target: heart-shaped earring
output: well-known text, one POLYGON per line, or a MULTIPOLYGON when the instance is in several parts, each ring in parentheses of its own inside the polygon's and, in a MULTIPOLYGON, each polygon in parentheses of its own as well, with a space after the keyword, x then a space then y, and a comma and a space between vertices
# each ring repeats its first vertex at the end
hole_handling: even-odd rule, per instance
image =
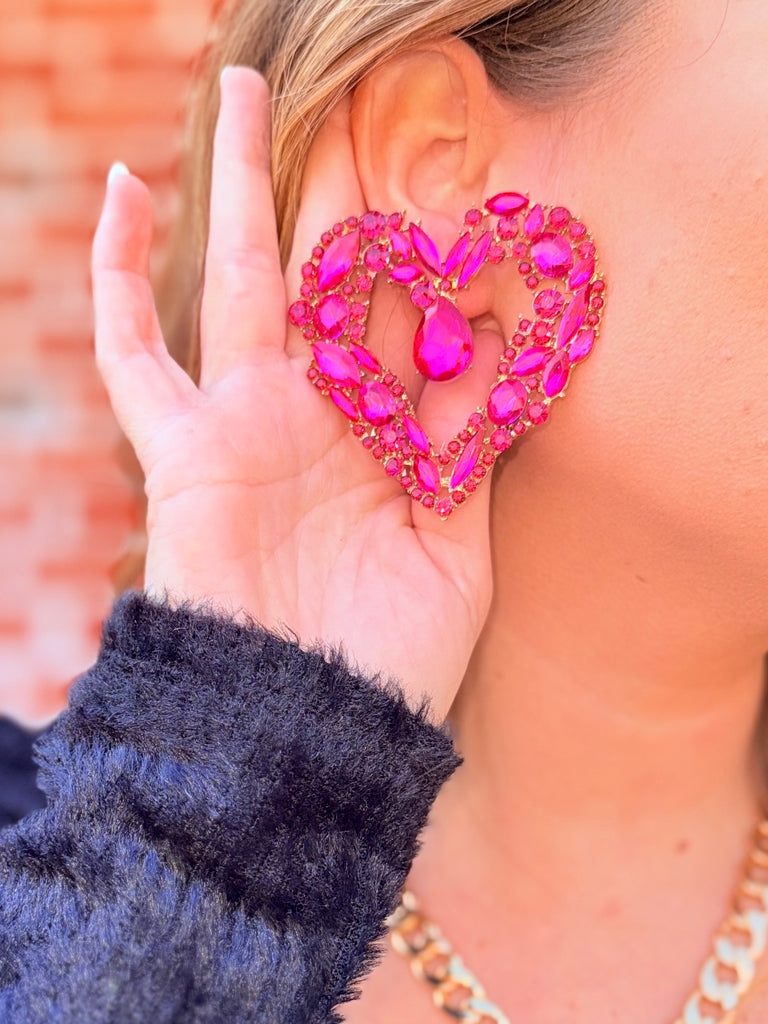
POLYGON ((445 518, 472 494, 513 440, 548 419, 550 402, 565 393, 573 365, 587 357, 597 339, 605 298, 605 282, 598 272, 596 247, 584 224, 562 206, 531 205, 528 195, 507 191, 466 212, 463 231, 443 261, 433 240, 414 222, 404 228, 404 215, 369 211, 337 223, 323 235, 302 269, 301 297, 289 309, 289 321, 302 330, 314 353, 307 377, 348 418, 352 432, 412 498, 445 518), (414 364, 427 380, 448 382, 463 374, 473 362, 474 341, 470 325, 455 304, 457 291, 468 287, 485 263, 496 264, 513 259, 532 296, 532 312, 520 316, 517 332, 505 344, 484 408, 475 409, 460 432, 440 448, 427 436, 401 381, 363 343, 375 276, 385 273, 390 283, 409 289, 411 303, 423 312, 413 343, 414 364))

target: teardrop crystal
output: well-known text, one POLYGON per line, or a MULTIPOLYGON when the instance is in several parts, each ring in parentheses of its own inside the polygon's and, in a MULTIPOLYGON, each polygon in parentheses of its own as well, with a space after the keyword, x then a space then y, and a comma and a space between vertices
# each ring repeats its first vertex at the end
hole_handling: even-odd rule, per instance
POLYGON ((414 338, 413 359, 418 370, 427 380, 448 381, 456 378, 468 369, 471 364, 474 352, 474 344, 471 328, 466 319, 452 302, 440 295, 434 303, 426 309, 414 338))

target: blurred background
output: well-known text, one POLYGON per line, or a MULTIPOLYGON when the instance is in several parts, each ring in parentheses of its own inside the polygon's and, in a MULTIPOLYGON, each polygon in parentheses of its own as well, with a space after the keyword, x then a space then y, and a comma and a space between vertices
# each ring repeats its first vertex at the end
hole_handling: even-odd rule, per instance
POLYGON ((154 196, 157 227, 155 266, 161 265, 163 244, 175 207, 174 183, 182 137, 183 112, 195 62, 207 36, 213 0, 6 0, 0 7, 0 579, 0 713, 28 725, 43 724, 62 709, 70 680, 94 661, 102 621, 111 606, 137 518, 134 499, 119 452, 119 434, 93 360, 88 250, 101 205, 107 170, 118 159, 146 180, 154 196))

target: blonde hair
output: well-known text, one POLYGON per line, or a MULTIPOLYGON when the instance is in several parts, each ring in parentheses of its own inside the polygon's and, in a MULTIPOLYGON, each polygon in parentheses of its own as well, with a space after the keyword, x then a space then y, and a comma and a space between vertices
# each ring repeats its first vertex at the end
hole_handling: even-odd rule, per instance
MULTIPOLYGON (((639 11, 649 9, 652 0, 521 0, 503 5, 496 0, 231 0, 221 6, 210 43, 202 55, 191 102, 185 158, 182 167, 182 205, 170 245, 166 272, 160 285, 158 303, 166 339, 172 355, 197 380, 199 371, 197 323, 206 237, 212 143, 219 101, 218 76, 224 65, 237 64, 255 67, 266 77, 273 94, 272 143, 275 202, 283 257, 288 257, 306 159, 314 138, 336 103, 368 73, 402 50, 451 34, 465 40, 481 57, 493 86, 536 107, 548 107, 580 94, 609 62, 616 64, 623 30, 639 11)), ((118 590, 132 584, 143 562, 141 551, 129 555, 113 574, 118 590)))

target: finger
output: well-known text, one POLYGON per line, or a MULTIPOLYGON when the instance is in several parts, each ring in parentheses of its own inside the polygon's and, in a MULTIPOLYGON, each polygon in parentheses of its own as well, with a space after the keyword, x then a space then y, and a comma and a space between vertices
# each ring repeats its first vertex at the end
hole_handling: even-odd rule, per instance
POLYGON ((214 141, 208 245, 205 264, 205 283, 201 312, 201 387, 207 388, 239 366, 284 350, 286 326, 285 288, 280 261, 270 165, 270 97, 264 78, 248 67, 230 67, 221 74, 221 103, 214 141))
POLYGON ((94 239, 92 253, 92 274, 95 322, 95 353, 97 365, 106 387, 118 422, 134 445, 174 405, 194 392, 194 385, 169 354, 163 340, 149 280, 149 261, 152 231, 151 199, 145 185, 117 164, 110 175, 103 209, 94 239))
POLYGON ((351 215, 358 215, 365 210, 364 197, 357 173, 349 120, 350 97, 345 97, 339 101, 314 138, 304 170, 300 204, 293 237, 291 254, 286 271, 288 295, 292 298, 298 296, 301 283, 301 265, 309 259, 313 247, 317 245, 323 233, 329 230, 333 224, 351 215))
MULTIPOLYGON (((335 223, 344 221, 347 217, 364 213, 368 207, 359 179, 350 123, 351 98, 347 96, 337 103, 329 117, 315 137, 304 173, 301 200, 286 277, 289 302, 299 298, 302 281, 301 268, 321 238, 335 223)), ((370 306, 365 328, 365 344, 386 368, 397 374, 413 400, 417 401, 423 382, 416 373, 411 354, 413 339, 421 315, 408 300, 408 291, 399 287, 390 287, 380 274, 369 296, 370 306)), ((300 330, 290 330, 287 350, 290 356, 312 358, 309 345, 300 330)), ((386 214, 395 210, 381 210, 386 214)))

